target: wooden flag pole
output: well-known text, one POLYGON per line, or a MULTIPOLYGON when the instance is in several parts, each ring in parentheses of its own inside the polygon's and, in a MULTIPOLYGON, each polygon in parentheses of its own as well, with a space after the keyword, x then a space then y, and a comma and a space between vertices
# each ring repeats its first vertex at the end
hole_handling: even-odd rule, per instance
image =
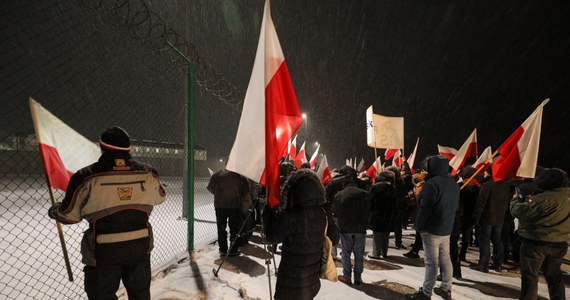
MULTIPOLYGON (((61 246, 62 248, 64 259, 68 275, 68 278, 71 283, 74 280, 68 255, 68 253, 63 233, 62 227, 60 222, 56 220, 56 223, 61 246)), ((54 194, 52 188, 49 184, 49 180, 48 182, 48 188, 52 205, 56 204, 55 203, 55 199, 54 194)))
POLYGON ((461 191, 475 176, 479 174, 482 169, 498 154, 498 150, 496 150, 485 162, 485 163, 481 165, 471 177, 466 180, 460 188, 461 191))

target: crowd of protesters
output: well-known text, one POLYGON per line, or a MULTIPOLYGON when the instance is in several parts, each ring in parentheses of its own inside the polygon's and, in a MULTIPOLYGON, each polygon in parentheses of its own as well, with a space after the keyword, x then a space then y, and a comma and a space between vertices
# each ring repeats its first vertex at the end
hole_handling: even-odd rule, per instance
MULTIPOLYGON (((549 169, 538 167, 535 179, 494 181, 490 165, 483 172, 467 166, 452 177, 448 158, 437 155, 425 159, 420 168, 412 172, 404 161, 403 167, 389 167, 377 173, 374 178, 368 178, 365 173, 359 174, 349 165, 333 170, 333 178, 323 186, 315 172, 307 165, 297 170, 292 162, 281 162, 281 205, 271 210, 266 205, 263 215, 267 240, 274 245, 282 243, 275 298, 280 299, 295 295, 295 299, 312 299, 320 290, 319 271, 324 229, 336 248, 332 251, 335 257, 339 247, 343 273, 338 275, 338 280, 349 285, 362 283, 367 229, 372 231, 372 246, 367 257, 376 260, 388 258, 390 234, 394 234, 394 244, 397 249, 407 249, 402 242, 402 230, 411 225, 415 230, 415 239, 409 252, 402 254, 409 259, 420 259, 420 251, 424 250, 425 277, 423 286, 414 294, 406 295, 407 299, 430 299, 433 293, 450 300, 453 280, 462 280, 461 261, 465 261, 470 246, 479 247, 478 262, 470 265, 471 269, 486 273, 490 270, 501 273, 505 263, 509 261, 521 265, 521 299, 536 299, 539 272, 544 273, 551 299, 566 299, 560 266, 567 251, 570 232, 570 193, 568 176, 564 171, 555 168, 549 169), (436 279, 442 282, 436 288, 436 279)), ((236 248, 227 249, 225 221, 219 219, 220 254, 230 253, 240 255, 236 248)), ((230 221, 230 241, 237 239, 237 224, 230 221)), ((247 190, 247 182, 242 180, 243 187, 247 190)), ((239 241, 235 247, 245 244, 239 241)))

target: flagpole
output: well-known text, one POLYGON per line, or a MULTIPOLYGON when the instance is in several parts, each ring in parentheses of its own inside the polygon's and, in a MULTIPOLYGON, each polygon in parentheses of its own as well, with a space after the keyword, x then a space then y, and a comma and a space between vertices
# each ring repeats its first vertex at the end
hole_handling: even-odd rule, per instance
MULTIPOLYGON (((56 220, 56 223, 61 246, 68 275, 69 282, 73 282, 74 279, 73 276, 70 263, 67 249, 63 233, 61 224, 60 222, 56 220)), ((49 179, 48 181, 48 188, 52 205, 56 204, 55 203, 55 199, 54 194, 52 188, 49 183, 49 179)))
POLYGON ((496 150, 485 162, 485 163, 481 165, 471 177, 466 180, 460 188, 461 191, 475 176, 479 174, 482 169, 487 166, 488 166, 487 164, 498 154, 498 150, 496 150))

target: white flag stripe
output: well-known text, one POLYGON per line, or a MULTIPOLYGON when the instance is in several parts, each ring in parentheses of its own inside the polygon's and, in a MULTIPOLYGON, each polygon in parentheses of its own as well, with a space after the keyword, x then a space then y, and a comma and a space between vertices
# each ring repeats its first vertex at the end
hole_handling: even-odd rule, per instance
POLYGON ((517 176, 525 178, 534 178, 538 159, 542 119, 543 107, 550 101, 546 98, 526 121, 522 125, 524 132, 517 144, 517 147, 519 151, 520 160, 521 164, 516 174, 517 176))
POLYGON ((86 166, 96 162, 101 154, 99 146, 95 143, 89 140, 77 132, 46 109, 40 104, 30 97, 29 102, 36 133, 38 143, 43 144, 56 149, 67 171, 73 173, 86 166))

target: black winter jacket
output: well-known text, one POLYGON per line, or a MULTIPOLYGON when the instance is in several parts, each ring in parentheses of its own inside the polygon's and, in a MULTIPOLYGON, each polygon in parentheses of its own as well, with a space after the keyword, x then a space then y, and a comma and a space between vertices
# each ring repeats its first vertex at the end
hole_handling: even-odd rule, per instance
POLYGON ((473 219, 475 224, 486 225, 493 225, 495 226, 502 225, 507 211, 509 207, 509 203, 511 199, 511 185, 509 181, 498 181, 500 182, 486 181, 481 187, 473 212, 473 219))
POLYGON ((281 205, 275 210, 269 210, 267 205, 264 213, 264 217, 267 229, 267 238, 270 243, 283 243, 281 259, 278 272, 274 299, 313 299, 320 290, 320 274, 321 260, 324 238, 325 225, 328 219, 328 228, 327 233, 333 244, 337 244, 339 240, 338 229, 332 220, 332 216, 329 209, 324 205, 326 201, 324 189, 316 173, 308 169, 302 169, 293 173, 285 183, 281 195, 281 205))
POLYGON ((398 197, 397 192, 393 185, 389 182, 384 181, 373 184, 370 190, 371 198, 369 225, 370 229, 377 232, 391 232, 396 230, 400 225, 398 214, 398 197))
POLYGON ((340 233, 365 233, 368 225, 370 210, 370 196, 369 192, 359 188, 354 183, 348 185, 341 191, 336 194, 333 207, 333 211, 338 220, 338 225, 340 233))
POLYGON ((249 192, 249 184, 246 178, 239 174, 228 170, 222 170, 213 174, 207 187, 208 191, 214 194, 214 207, 218 208, 241 209, 243 204, 242 202, 246 200, 249 192))

